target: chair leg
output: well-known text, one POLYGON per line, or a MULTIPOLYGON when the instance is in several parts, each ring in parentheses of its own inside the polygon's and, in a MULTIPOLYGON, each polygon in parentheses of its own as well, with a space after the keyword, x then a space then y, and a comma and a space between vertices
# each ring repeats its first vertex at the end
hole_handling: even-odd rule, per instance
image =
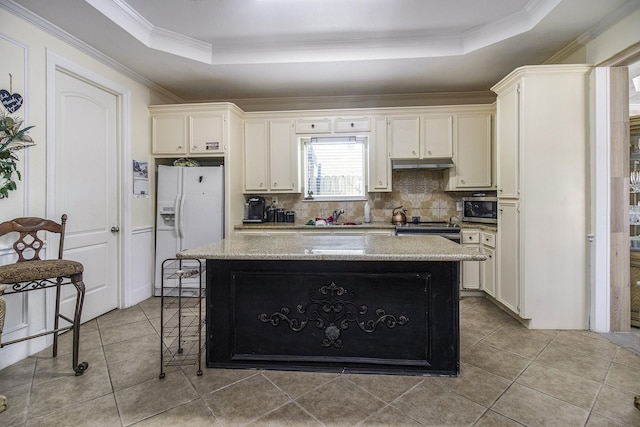
POLYGON ((77 292, 75 311, 73 321, 73 357, 72 363, 76 376, 83 374, 86 369, 88 369, 88 363, 85 361, 78 364, 79 354, 79 346, 80 332, 81 316, 85 292, 85 286, 81 276, 79 277, 72 277, 71 281, 76 288, 77 292))
POLYGON ((59 327, 60 309, 60 299, 62 278, 56 278, 56 293, 55 310, 54 323, 53 344, 53 357, 57 357, 58 339, 58 333, 57 331, 59 327))

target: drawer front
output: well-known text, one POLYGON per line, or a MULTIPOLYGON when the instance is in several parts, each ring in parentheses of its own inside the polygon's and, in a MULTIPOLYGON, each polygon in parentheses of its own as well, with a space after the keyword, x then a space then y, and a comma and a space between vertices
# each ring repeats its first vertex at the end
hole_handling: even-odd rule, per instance
POLYGON ((461 233, 461 243, 464 244, 479 244, 480 242, 480 232, 478 231, 464 231, 464 229, 461 233))
POLYGON ((371 128, 370 121, 370 117, 361 117, 357 118, 339 118, 335 119, 335 132, 368 132, 371 128))
POLYGON ((295 127, 296 133, 327 133, 331 132, 331 119, 327 118, 322 119, 302 119, 296 120, 295 127))
POLYGON ((482 244, 485 246, 492 247, 490 248, 495 248, 495 243, 496 235, 493 233, 488 233, 483 232, 481 235, 482 244))

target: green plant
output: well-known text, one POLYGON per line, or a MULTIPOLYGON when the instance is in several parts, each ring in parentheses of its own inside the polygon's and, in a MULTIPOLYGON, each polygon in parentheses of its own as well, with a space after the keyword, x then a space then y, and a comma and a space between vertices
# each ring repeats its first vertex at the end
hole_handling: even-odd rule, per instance
POLYGON ((14 173, 18 180, 21 180, 21 175, 17 167, 18 158, 16 152, 34 144, 33 140, 26 133, 34 126, 29 126, 21 129, 23 122, 19 117, 15 119, 2 112, 0 115, 0 199, 8 197, 9 191, 15 190, 17 186, 13 178, 14 173))

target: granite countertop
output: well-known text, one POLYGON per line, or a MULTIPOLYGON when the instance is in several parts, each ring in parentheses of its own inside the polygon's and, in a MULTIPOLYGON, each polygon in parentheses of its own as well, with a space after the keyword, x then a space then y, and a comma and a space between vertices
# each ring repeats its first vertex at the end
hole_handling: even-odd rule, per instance
POLYGON ((321 260, 350 261, 481 261, 487 258, 476 250, 466 248, 440 236, 276 236, 235 235, 213 243, 180 252, 177 258, 244 260, 321 260))

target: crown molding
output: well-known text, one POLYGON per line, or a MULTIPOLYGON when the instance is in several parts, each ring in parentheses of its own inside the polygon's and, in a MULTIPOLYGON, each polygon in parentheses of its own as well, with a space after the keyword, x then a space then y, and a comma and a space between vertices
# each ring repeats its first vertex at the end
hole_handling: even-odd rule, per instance
POLYGON ((10 0, 0 0, 0 7, 20 18, 37 27, 43 31, 65 42, 76 49, 129 78, 146 87, 162 94, 163 96, 176 102, 184 102, 183 100, 155 83, 118 62, 72 35, 20 5, 10 0))

